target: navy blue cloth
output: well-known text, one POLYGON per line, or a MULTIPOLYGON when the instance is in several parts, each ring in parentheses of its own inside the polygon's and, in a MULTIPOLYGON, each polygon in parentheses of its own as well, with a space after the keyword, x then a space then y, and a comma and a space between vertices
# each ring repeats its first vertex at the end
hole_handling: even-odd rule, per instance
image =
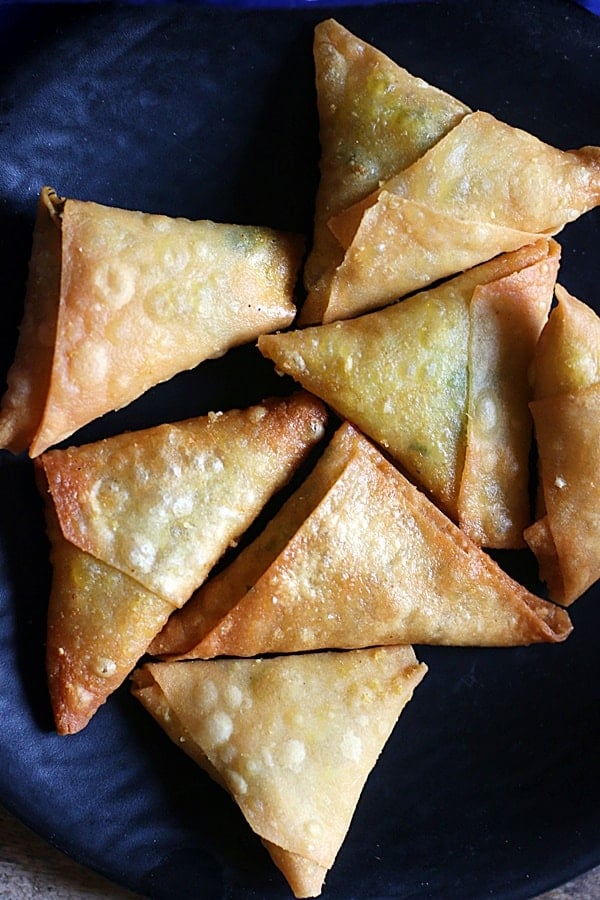
POLYGON ((597 15, 600 15, 600 0, 576 0, 579 4, 591 12, 597 15))

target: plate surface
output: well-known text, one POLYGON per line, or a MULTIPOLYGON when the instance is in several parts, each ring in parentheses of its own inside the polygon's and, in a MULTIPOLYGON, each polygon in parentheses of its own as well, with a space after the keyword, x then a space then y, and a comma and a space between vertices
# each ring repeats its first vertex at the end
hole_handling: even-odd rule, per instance
MULTIPOLYGON (((0 373, 6 373, 14 351, 38 190, 46 182, 65 195, 153 212, 310 231, 318 152, 311 44, 313 24, 329 14, 323 9, 272 12, 88 6, 2 7, 2 68, 0 72, 0 217, 2 324, 0 331, 0 373)), ((595 587, 571 609, 576 631, 564 645, 510 650, 416 649, 431 670, 401 719, 369 781, 324 892, 325 898, 519 898, 532 896, 600 863, 600 794, 598 772, 599 588, 595 587)), ((1 452, 0 471, 0 800, 34 829, 81 862, 149 898, 286 898, 288 888, 228 797, 172 745, 123 686, 79 735, 61 739, 53 733, 44 677, 44 626, 50 574, 42 514, 29 460, 1 452)), ((567 1, 432 3, 331 10, 340 22, 430 82, 564 149, 599 142, 600 20, 567 1)), ((251 346, 182 376, 77 434, 76 442, 255 401, 286 386, 251 346)), ((564 229, 561 280, 568 290, 600 308, 600 217, 597 210, 564 229)), ((531 563, 518 554, 501 560, 536 589, 531 563)))

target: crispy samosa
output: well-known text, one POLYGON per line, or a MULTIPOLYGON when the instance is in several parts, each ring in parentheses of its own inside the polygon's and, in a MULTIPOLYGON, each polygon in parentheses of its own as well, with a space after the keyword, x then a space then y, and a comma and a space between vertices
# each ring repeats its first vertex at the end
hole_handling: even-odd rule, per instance
POLYGON ((503 520, 509 500, 518 506, 512 523, 494 524, 487 530, 474 505, 473 491, 464 494, 462 505, 473 537, 480 532, 480 543, 504 546, 522 542, 522 530, 531 520, 523 520, 519 489, 527 470, 531 431, 527 406, 529 397, 521 388, 513 389, 499 368, 507 364, 525 379, 524 367, 531 355, 551 302, 559 258, 559 248, 555 241, 543 240, 468 271, 439 286, 372 313, 351 320, 261 337, 257 345, 263 354, 273 360, 279 370, 290 375, 381 444, 455 521, 468 437, 479 442, 479 450, 470 450, 468 475, 471 480, 481 474, 477 466, 488 465, 486 491, 500 490, 503 520), (481 415, 487 390, 494 380, 504 385, 497 397, 496 424, 502 422, 502 440, 511 442, 505 451, 519 461, 516 469, 505 464, 498 452, 495 460, 482 452, 483 440, 481 415), (467 432, 468 413, 476 416, 471 431, 467 432), (469 409, 469 384, 476 393, 469 409), (471 342, 471 335, 478 327, 480 338, 471 342))
POLYGON ((600 147, 585 147, 579 150, 562 151, 543 143, 525 131, 506 125, 483 111, 468 114, 416 162, 381 186, 373 195, 330 220, 330 226, 347 251, 332 280, 329 319, 347 317, 383 305, 445 277, 540 238, 558 233, 565 225, 600 203, 600 147))
POLYGON ((500 646, 563 641, 572 629, 566 611, 537 597, 515 582, 419 491, 350 423, 342 424, 307 481, 284 506, 261 535, 238 556, 231 566, 197 593, 182 612, 179 626, 170 630, 170 623, 151 648, 181 658, 204 658, 296 652, 329 648, 354 648, 386 644, 426 644, 500 646))
POLYGON ((123 681, 175 608, 182 606, 231 544, 247 529, 269 498, 288 481, 323 434, 326 412, 318 399, 301 392, 288 399, 270 400, 246 410, 236 410, 118 436, 79 448, 49 451, 36 460, 38 480, 46 503, 53 571, 48 623, 47 664, 50 693, 58 732, 69 733, 80 730, 107 696, 123 681))
POLYGON ((525 533, 525 538, 538 559, 541 577, 547 584, 550 597, 561 604, 570 605, 600 577, 600 488, 598 481, 600 460, 600 319, 592 309, 557 284, 556 291, 558 305, 553 310, 538 343, 533 371, 534 400, 531 404, 539 458, 541 500, 540 517, 525 533))
POLYGON ((39 201, 23 322, 0 416, 0 446, 19 452, 27 448, 34 457, 106 412, 125 406, 153 386, 237 345, 253 341, 259 334, 290 325, 296 310, 292 299, 303 250, 303 239, 264 228, 177 219, 61 198, 52 189, 44 188, 39 201))
POLYGON ((402 711, 426 673, 426 666, 418 662, 411 647, 387 647, 375 649, 286 656, 266 659, 197 661, 184 663, 150 663, 133 673, 133 692, 177 746, 185 751, 234 797, 250 827, 259 836, 298 898, 318 896, 347 832, 363 787, 402 711))
POLYGON ((308 296, 298 316, 301 324, 316 323, 329 320, 326 309, 329 281, 343 258, 343 248, 327 225, 329 219, 372 193, 380 184, 411 164, 454 126, 470 110, 464 104, 406 71, 377 49, 358 38, 332 18, 316 25, 314 36, 314 58, 321 147, 320 179, 316 200, 313 244, 303 273, 308 296))

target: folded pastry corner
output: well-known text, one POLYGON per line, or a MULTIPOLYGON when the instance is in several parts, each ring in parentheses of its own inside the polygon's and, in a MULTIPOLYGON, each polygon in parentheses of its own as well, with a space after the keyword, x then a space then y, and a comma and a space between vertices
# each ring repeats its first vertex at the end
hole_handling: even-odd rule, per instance
POLYGON ((146 589, 133 578, 70 543, 62 534, 50 496, 43 486, 43 470, 37 469, 37 475, 44 498, 47 533, 50 543, 50 556, 53 574, 47 614, 46 665, 48 692, 57 733, 61 735, 73 734, 82 730, 106 699, 121 685, 176 607, 155 593, 146 589))
POLYGON ((35 460, 38 482, 45 502, 53 570, 48 626, 47 663, 49 687, 58 732, 78 731, 132 669, 174 609, 182 606, 225 552, 251 524, 273 494, 285 485, 323 435, 327 414, 323 404, 303 391, 286 398, 269 400, 244 410, 234 410, 125 434, 80 447, 49 451, 35 460))
POLYGON ((262 839, 263 844, 267 850, 272 860, 284 876, 296 898, 308 898, 317 897, 321 894, 328 871, 328 867, 307 858, 301 855, 285 849, 269 841, 262 839))
POLYGON ((363 788, 400 715, 428 668, 417 660, 412 647, 391 646, 354 651, 315 653, 252 659, 148 663, 133 673, 133 693, 178 747, 186 752, 232 795, 251 828, 259 836, 297 897, 317 897, 346 835, 363 788))
POLYGON ((369 199, 340 213, 329 225, 345 247, 345 255, 334 276, 332 301, 339 309, 330 315, 347 317, 387 303, 435 281, 544 237, 557 234, 565 225, 600 204, 600 148, 591 146, 565 152, 544 143, 529 133, 503 123, 486 112, 469 113, 417 161, 382 185, 369 199))
POLYGON ((357 37, 332 18, 316 25, 314 36, 314 60, 321 149, 320 180, 316 198, 313 242, 304 270, 304 279, 308 296, 299 313, 298 323, 302 325, 327 321, 333 314, 328 306, 329 283, 344 254, 344 249, 329 227, 330 219, 372 193, 380 184, 411 164, 459 121, 470 110, 464 104, 402 68, 380 51, 357 37))
POLYGON ((350 423, 342 424, 308 478, 269 523, 263 532, 225 569, 203 586, 187 607, 173 615, 180 620, 176 629, 168 626, 151 648, 167 658, 249 657, 269 653, 284 653, 393 644, 432 644, 474 646, 510 646, 563 641, 573 629, 564 609, 537 597, 512 579, 419 491, 350 423))
POLYGON ((10 370, 0 416, 0 445, 19 453, 27 448, 33 458, 101 415, 125 406, 153 386, 264 333, 288 326, 296 314, 293 298, 304 246, 303 238, 257 226, 240 226, 170 217, 108 207, 96 203, 58 197, 55 190, 44 187, 38 205, 24 313, 14 362, 10 370))

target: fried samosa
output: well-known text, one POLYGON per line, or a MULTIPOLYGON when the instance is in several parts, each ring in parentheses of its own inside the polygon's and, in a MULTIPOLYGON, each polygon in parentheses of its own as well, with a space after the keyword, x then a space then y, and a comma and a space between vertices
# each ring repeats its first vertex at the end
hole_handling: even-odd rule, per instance
POLYGON ((545 144, 527 132, 502 123, 486 112, 469 113, 415 163, 383 184, 373 195, 330 220, 330 227, 347 251, 332 280, 329 318, 345 318, 383 305, 445 277, 546 236, 557 234, 565 225, 600 203, 600 147, 588 147, 564 152, 545 144))
POLYGON ((81 729, 108 695, 123 681, 175 608, 181 607, 232 543, 246 530, 273 494, 285 485, 323 435, 327 412, 318 400, 300 391, 288 399, 268 400, 260 405, 126 434, 78 448, 48 451, 36 460, 38 482, 45 500, 53 570, 48 622, 47 665, 50 694, 58 732, 67 734, 81 729))
POLYGON ((563 641, 573 629, 566 611, 533 595, 513 580, 419 491, 350 423, 341 425, 313 472, 265 529, 213 582, 209 581, 175 617, 181 619, 177 628, 170 623, 150 649, 180 658, 204 658, 298 652, 328 648, 353 648, 389 644, 426 644, 500 646, 563 641))
POLYGON ((527 404, 530 396, 517 382, 521 377, 526 388, 526 370, 551 303, 560 254, 557 242, 544 240, 474 268, 441 285, 380 310, 351 320, 261 337, 257 346, 281 371, 291 376, 382 445, 455 521, 459 520, 459 495, 463 473, 469 481, 460 500, 461 512, 472 536, 485 546, 521 546, 523 528, 532 521, 519 496, 525 479, 526 497, 531 426, 527 404), (472 483, 484 475, 478 496, 472 483), (499 391, 491 401, 489 391, 498 384, 499 391), (493 423, 490 418, 490 403, 495 403, 493 423), (490 512, 490 497, 496 511, 490 512), (501 441, 505 449, 493 446, 501 441))
POLYGON ((343 258, 343 248, 328 226, 329 219, 371 194, 383 182, 414 162, 470 110, 457 100, 400 67, 382 52, 358 38, 332 18, 316 25, 314 36, 314 58, 321 152, 319 185, 316 198, 313 244, 304 269, 304 280, 308 295, 299 315, 300 324, 327 322, 332 310, 326 311, 329 281, 343 258))
POLYGON ((39 202, 23 321, 0 417, 0 445, 18 453, 27 448, 34 457, 101 415, 129 404, 149 388, 226 351, 233 346, 253 341, 259 334, 290 325, 296 312, 293 296, 303 250, 303 239, 264 228, 177 219, 61 198, 51 188, 44 188, 39 202))
POLYGON ((150 663, 133 673, 133 692, 177 746, 186 752, 234 797, 250 827, 259 836, 298 898, 318 896, 347 832, 366 781, 403 710, 427 671, 409 647, 387 647, 365 650, 296 655, 266 659, 197 661, 182 663, 150 663))
POLYGON ((537 348, 533 371, 534 399, 531 404, 539 458, 541 499, 540 518, 524 532, 526 540, 538 559, 541 577, 547 584, 550 597, 557 602, 568 606, 581 596, 600 576, 600 487, 598 483, 600 458, 600 319, 590 307, 567 292, 561 285, 556 285, 558 304, 552 311, 537 348))

